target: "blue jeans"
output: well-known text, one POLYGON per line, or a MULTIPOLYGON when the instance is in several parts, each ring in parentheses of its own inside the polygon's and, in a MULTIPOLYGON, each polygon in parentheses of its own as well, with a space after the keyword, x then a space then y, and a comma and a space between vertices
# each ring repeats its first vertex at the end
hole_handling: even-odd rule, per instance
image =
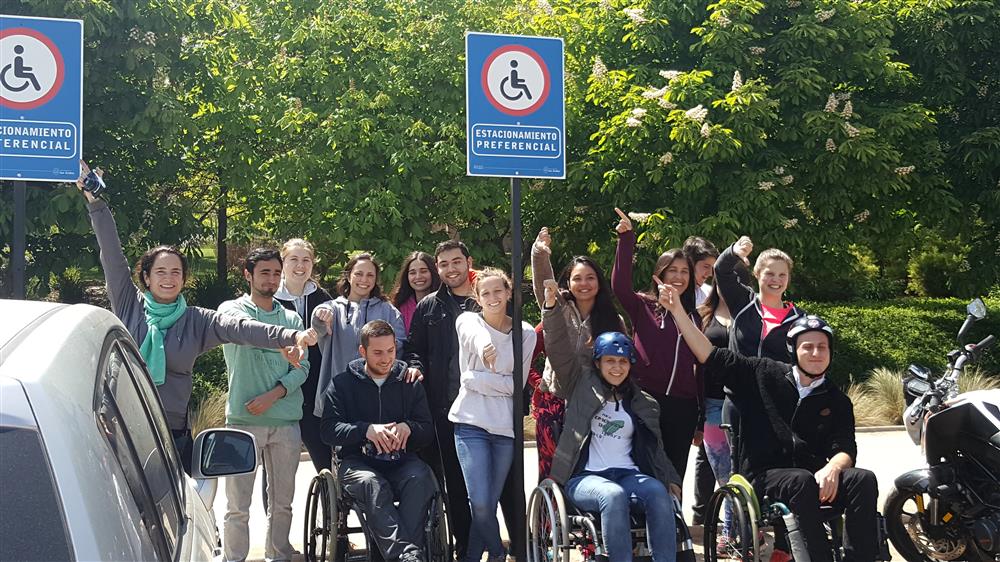
POLYGON ((499 557, 505 554, 501 539, 497 513, 500 496, 512 462, 514 442, 512 438, 492 434, 476 426, 465 424, 455 424, 455 441, 458 459, 461 466, 468 494, 472 518, 466 560, 481 561, 483 550, 487 551, 490 557, 499 557))
POLYGON ((601 472, 582 472, 567 481, 566 491, 573 504, 580 510, 600 513, 602 533, 608 559, 617 562, 632 562, 632 545, 630 529, 630 508, 645 513, 648 541, 654 562, 674 562, 676 558, 676 530, 673 502, 666 487, 658 480, 633 469, 612 468, 601 472))

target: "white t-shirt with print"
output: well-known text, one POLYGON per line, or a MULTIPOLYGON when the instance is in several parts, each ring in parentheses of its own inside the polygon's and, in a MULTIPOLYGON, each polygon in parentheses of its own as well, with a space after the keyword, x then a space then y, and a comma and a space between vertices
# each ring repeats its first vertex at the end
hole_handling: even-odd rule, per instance
POLYGON ((608 401, 592 419, 588 461, 585 467, 585 471, 598 472, 612 468, 638 469, 631 457, 634 428, 633 421, 623 406, 617 407, 619 402, 608 401))

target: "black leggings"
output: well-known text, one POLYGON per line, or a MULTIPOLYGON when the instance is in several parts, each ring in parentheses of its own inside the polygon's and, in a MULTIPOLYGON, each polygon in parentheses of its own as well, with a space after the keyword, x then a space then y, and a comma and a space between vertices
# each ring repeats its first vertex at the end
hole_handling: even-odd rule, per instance
POLYGON ((664 444, 664 450, 683 482, 689 455, 698 419, 698 400, 680 398, 668 396, 657 396, 656 399, 660 407, 660 429, 664 444))

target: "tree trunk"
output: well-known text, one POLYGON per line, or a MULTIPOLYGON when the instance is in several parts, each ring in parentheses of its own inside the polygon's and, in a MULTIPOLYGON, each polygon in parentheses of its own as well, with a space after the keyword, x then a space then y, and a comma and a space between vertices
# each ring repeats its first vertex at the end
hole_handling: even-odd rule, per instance
POLYGON ((218 283, 222 284, 226 282, 228 266, 227 259, 227 245, 226 241, 227 237, 227 200, 228 188, 225 184, 220 187, 220 197, 217 209, 217 226, 216 271, 218 283))

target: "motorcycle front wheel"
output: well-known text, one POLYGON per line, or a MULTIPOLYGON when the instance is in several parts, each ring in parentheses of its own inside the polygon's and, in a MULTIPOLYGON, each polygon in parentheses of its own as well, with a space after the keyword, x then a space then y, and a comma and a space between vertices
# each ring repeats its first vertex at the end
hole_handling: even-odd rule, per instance
POLYGON ((960 560, 975 562, 992 562, 992 558, 985 556, 967 536, 957 517, 949 524, 929 528, 927 517, 918 506, 927 506, 930 501, 929 495, 910 490, 899 490, 894 487, 888 495, 883 510, 886 521, 889 538, 896 550, 909 562, 946 562, 960 560))

